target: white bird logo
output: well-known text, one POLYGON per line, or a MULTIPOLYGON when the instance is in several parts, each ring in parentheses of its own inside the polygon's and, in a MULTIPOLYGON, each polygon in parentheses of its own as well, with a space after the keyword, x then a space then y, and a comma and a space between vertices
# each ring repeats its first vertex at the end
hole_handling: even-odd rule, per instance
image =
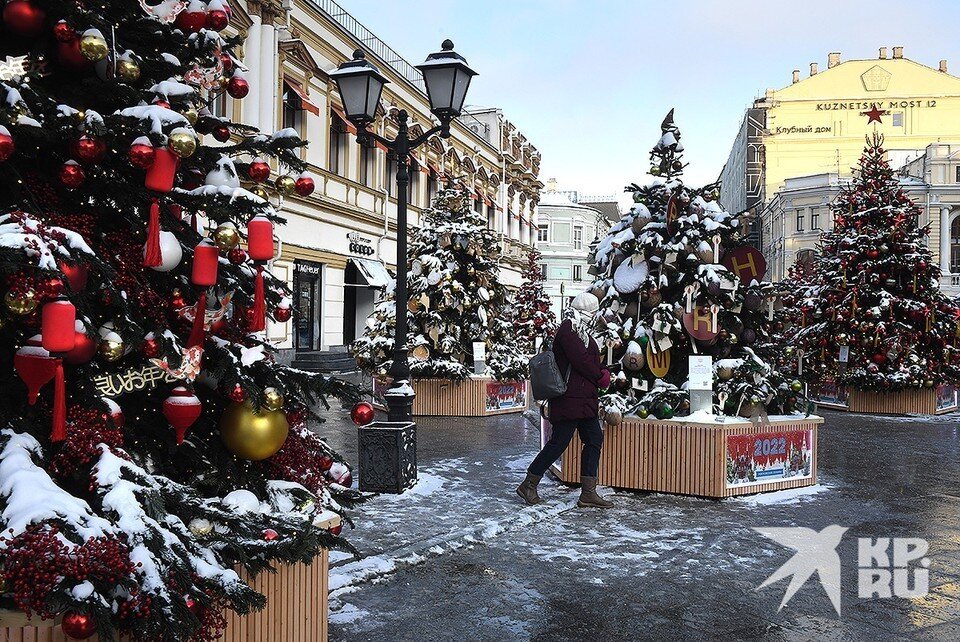
POLYGON ((837 525, 829 525, 819 532, 805 527, 783 527, 755 528, 752 529, 784 546, 791 548, 798 552, 765 580, 756 590, 762 589, 787 577, 793 576, 788 586, 778 611, 782 609, 816 571, 819 580, 832 603, 839 618, 841 610, 840 578, 841 572, 841 562, 836 549, 848 528, 837 525))

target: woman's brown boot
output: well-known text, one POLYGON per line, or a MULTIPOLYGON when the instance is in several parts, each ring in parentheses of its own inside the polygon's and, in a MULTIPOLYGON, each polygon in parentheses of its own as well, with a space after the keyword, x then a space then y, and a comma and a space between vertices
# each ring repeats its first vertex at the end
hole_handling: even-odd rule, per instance
POLYGON ((525 478, 516 491, 519 496, 529 505, 539 504, 541 500, 537 492, 537 486, 541 479, 541 476, 536 476, 528 472, 525 478))
POLYGON ((598 477, 581 476, 581 494, 577 506, 582 507, 612 508, 615 504, 606 500, 597 494, 596 489, 598 481, 598 477))

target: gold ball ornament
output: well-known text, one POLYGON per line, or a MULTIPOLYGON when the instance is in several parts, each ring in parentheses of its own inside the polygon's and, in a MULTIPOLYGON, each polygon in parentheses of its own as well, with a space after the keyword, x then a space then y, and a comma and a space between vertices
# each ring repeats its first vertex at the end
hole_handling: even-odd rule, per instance
POLYGON ((790 389, 794 392, 800 392, 803 388, 803 383, 798 380, 793 380, 790 385, 790 389))
POLYGON ((295 189, 296 181, 292 176, 284 175, 277 178, 275 182, 275 186, 278 192, 283 195, 290 195, 295 189))
POLYGON ((284 397, 276 388, 271 387, 264 390, 263 397, 263 405, 267 410, 276 411, 282 409, 284 402, 284 397))
POLYGON ((8 309, 14 314, 22 316, 30 314, 38 307, 39 301, 36 292, 32 290, 27 290, 23 292, 16 292, 11 290, 6 293, 4 297, 4 302, 8 309))
POLYGON ((124 345, 121 341, 117 341, 112 339, 108 339, 101 341, 98 347, 99 354, 108 362, 114 362, 118 360, 123 356, 125 349, 124 345))
POLYGON ((182 112, 181 112, 184 117, 191 125, 195 125, 198 119, 198 111, 192 106, 187 108, 182 112))
POLYGON ((928 379, 923 382, 924 387, 929 388, 935 387, 934 386, 934 381, 928 379))
POLYGON ((257 185, 252 187, 249 191, 256 196, 264 200, 269 200, 269 194, 261 185, 257 185))
POLYGON ((137 62, 133 60, 125 59, 123 60, 118 60, 116 73, 119 78, 125 82, 131 83, 139 80, 141 72, 140 68, 137 62))
POLYGON ((724 381, 730 380, 734 375, 734 368, 727 366, 722 366, 717 369, 717 376, 719 380, 724 381))
POLYGON ((172 132, 169 137, 168 145, 171 151, 181 158, 186 158, 192 156, 197 147, 197 142, 196 138, 191 132, 184 128, 181 128, 172 132))
POLYGON ((222 414, 219 425, 221 437, 227 449, 236 456, 253 461, 259 461, 274 455, 283 445, 290 430, 285 414, 278 410, 255 410, 249 403, 232 403, 222 414))
POLYGON ((219 250, 223 252, 228 252, 240 244, 240 235, 235 225, 231 221, 218 226, 213 235, 214 241, 219 250))
POLYGON ((82 55, 87 59, 94 62, 102 60, 109 54, 109 47, 106 40, 98 30, 89 30, 80 38, 79 48, 82 55))

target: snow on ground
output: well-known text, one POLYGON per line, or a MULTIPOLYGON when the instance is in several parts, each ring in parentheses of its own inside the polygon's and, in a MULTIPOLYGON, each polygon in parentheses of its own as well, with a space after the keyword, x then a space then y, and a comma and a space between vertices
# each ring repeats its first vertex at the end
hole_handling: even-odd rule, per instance
POLYGON ((750 506, 777 505, 798 503, 819 494, 829 490, 830 486, 823 484, 815 485, 759 494, 743 496, 732 498, 730 501, 750 506))

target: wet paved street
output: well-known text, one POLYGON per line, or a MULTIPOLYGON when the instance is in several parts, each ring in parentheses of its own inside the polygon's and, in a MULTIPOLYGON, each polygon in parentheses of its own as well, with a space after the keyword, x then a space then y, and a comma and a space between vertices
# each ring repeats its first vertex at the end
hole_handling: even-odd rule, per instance
MULTIPOLYGON (((512 491, 540 442, 532 424, 517 415, 492 419, 422 419, 419 424, 420 484, 402 496, 378 496, 356 511, 357 529, 349 535, 364 557, 358 561, 337 556, 331 574, 331 640, 529 640, 748 639, 819 640, 960 639, 960 417, 953 415, 932 419, 871 417, 828 412, 820 434, 820 485, 809 489, 718 501, 620 491, 613 494, 618 507, 608 511, 575 509, 577 493, 545 478, 541 487, 544 504, 524 508, 512 491), (778 612, 789 579, 755 590, 795 552, 755 532, 752 527, 804 526, 819 531, 832 523, 849 528, 840 543, 842 615, 838 617, 816 575, 778 612), (861 537, 920 537, 929 541, 930 592, 923 598, 861 599, 857 593, 857 539, 861 537)), ((318 428, 347 458, 356 461, 356 431, 342 416, 318 428)))

